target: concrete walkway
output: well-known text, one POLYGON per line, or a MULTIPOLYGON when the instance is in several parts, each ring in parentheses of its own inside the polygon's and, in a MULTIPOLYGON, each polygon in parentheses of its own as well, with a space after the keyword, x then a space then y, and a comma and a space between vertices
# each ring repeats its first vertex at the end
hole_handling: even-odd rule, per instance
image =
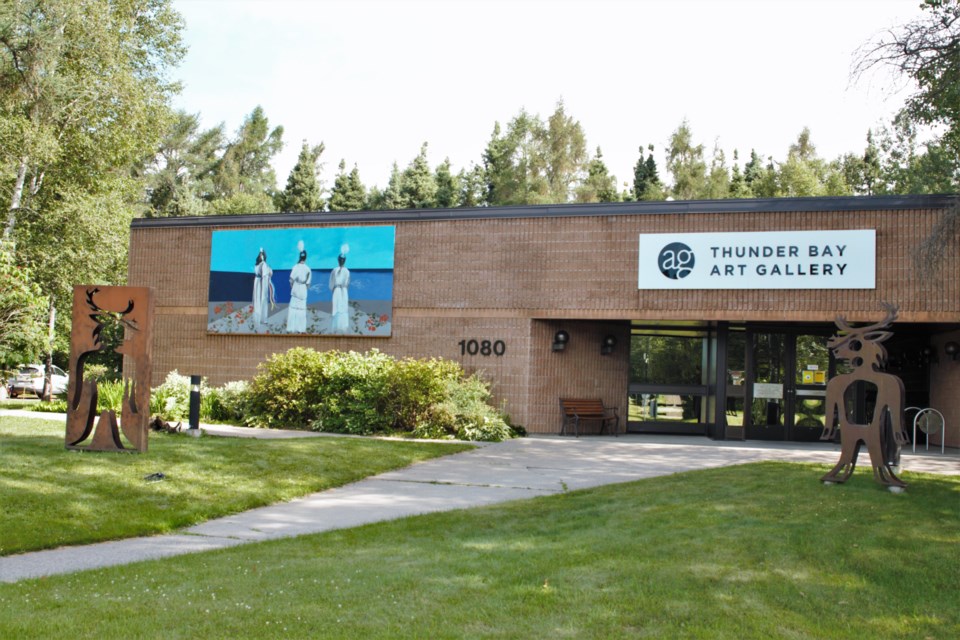
MULTIPOLYGON (((801 443, 717 442, 706 438, 628 435, 617 438, 536 436, 480 446, 474 450, 424 462, 288 502, 209 521, 174 534, 114 541, 79 547, 69 547, 0 558, 0 583, 230 547, 246 543, 315 533, 420 514, 466 508, 687 471, 765 460, 835 463, 839 456, 839 446, 801 443)), ((960 456, 954 454, 903 452, 904 470, 960 475, 960 456)), ((323 437, 319 434, 261 430, 205 425, 206 435, 254 437, 323 437)))

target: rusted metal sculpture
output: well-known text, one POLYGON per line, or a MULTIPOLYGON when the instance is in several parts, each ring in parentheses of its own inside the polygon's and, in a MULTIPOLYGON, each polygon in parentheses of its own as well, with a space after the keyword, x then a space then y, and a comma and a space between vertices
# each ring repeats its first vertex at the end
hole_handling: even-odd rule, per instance
POLYGON ((876 480, 891 489, 902 489, 906 487, 890 467, 890 460, 899 456, 899 447, 907 443, 907 434, 904 428, 904 385, 899 377, 883 371, 888 354, 882 344, 894 334, 886 330, 897 318, 897 307, 883 302, 887 315, 881 322, 868 326, 852 328, 841 314, 835 318, 839 333, 828 341, 828 345, 837 359, 849 361, 854 368, 852 372, 835 376, 827 385, 825 428, 820 440, 832 440, 839 426, 841 442, 841 456, 836 466, 821 479, 826 483, 841 483, 846 481, 854 471, 861 444, 866 444, 876 480), (848 392, 859 382, 875 385, 877 392, 872 419, 866 424, 857 424, 845 401, 848 392))
POLYGON ((98 395, 96 380, 84 380, 84 362, 89 355, 108 348, 100 339, 106 322, 112 319, 121 323, 125 329, 123 344, 115 350, 125 356, 123 375, 123 402, 119 427, 135 451, 145 452, 147 448, 152 362, 152 328, 154 301, 152 289, 140 287, 104 287, 79 285, 74 287, 66 442, 66 448, 100 451, 131 451, 122 444, 115 411, 101 412, 91 443, 80 447, 94 429, 98 395))

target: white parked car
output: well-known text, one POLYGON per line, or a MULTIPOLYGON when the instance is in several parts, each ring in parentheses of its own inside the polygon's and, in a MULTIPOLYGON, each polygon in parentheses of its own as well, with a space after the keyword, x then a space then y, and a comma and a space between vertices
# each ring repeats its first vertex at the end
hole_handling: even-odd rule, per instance
MULTIPOLYGON (((16 376, 10 380, 8 389, 10 397, 15 398, 24 393, 40 396, 43 390, 45 371, 44 365, 31 364, 21 366, 16 376)), ((66 393, 68 385, 68 374, 54 364, 52 368, 52 390, 54 395, 66 393)))

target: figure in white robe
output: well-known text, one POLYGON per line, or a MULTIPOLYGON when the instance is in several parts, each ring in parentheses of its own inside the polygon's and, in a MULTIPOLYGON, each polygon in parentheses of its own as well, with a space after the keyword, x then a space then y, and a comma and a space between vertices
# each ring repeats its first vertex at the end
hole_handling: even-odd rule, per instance
POLYGON ((269 312, 275 306, 274 290, 272 279, 273 271, 267 262, 265 250, 261 249, 255 264, 255 276, 253 292, 253 312, 252 319, 256 327, 265 324, 269 316, 269 312))
POLYGON ((332 306, 331 333, 348 333, 350 326, 348 288, 350 281, 350 272, 345 266, 346 256, 349 251, 349 246, 345 244, 341 247, 341 251, 338 257, 338 267, 331 272, 329 280, 329 287, 332 292, 332 306))
POLYGON ((306 326, 307 297, 312 278, 312 272, 305 263, 307 254, 299 243, 300 253, 299 261, 292 269, 290 275, 291 297, 288 309, 286 329, 288 333, 305 333, 306 326))

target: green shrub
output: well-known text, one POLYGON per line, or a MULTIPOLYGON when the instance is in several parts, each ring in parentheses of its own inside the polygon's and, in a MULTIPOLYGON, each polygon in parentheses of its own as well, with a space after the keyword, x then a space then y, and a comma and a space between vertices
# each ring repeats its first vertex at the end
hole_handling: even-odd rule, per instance
POLYGON ((296 348, 282 354, 275 354, 261 365, 245 396, 246 421, 249 425, 276 428, 306 428, 339 433, 364 434, 405 432, 419 438, 454 438, 476 440, 500 440, 517 435, 500 412, 492 406, 489 385, 477 375, 467 377, 458 363, 439 359, 422 360, 406 359, 399 361, 374 349, 366 353, 331 351, 318 353, 310 349, 296 348))
POLYGON ((31 406, 32 410, 37 412, 60 413, 67 413, 67 401, 64 399, 57 399, 46 402, 40 402, 31 406))
POLYGON ((314 423, 318 418, 322 399, 318 393, 323 384, 323 371, 322 362, 325 356, 311 349, 297 347, 281 354, 275 354, 259 365, 257 374, 249 386, 248 411, 245 422, 251 426, 274 428, 304 428, 314 423))
POLYGON ((181 421, 187 419, 189 412, 190 386, 190 378, 179 374, 177 370, 172 370, 167 376, 163 384, 151 390, 150 411, 151 415, 158 416, 167 421, 181 421))
POLYGON ((480 441, 499 441, 513 437, 513 432, 501 413, 491 406, 492 399, 489 385, 478 376, 474 375, 464 379, 449 382, 447 397, 444 407, 453 417, 454 436, 458 439, 480 441))
POLYGON ((111 382, 100 380, 97 385, 98 394, 97 403, 98 411, 113 410, 117 415, 121 415, 122 407, 124 386, 122 381, 115 381, 111 382))
POLYGON ((86 364, 83 368, 83 378, 88 381, 93 380, 98 382, 105 381, 116 381, 120 379, 118 372, 103 364, 86 364))
POLYGON ((374 349, 366 354, 351 352, 330 351, 322 354, 319 393, 320 399, 316 418, 310 423, 313 430, 363 435, 387 431, 391 429, 394 420, 388 409, 389 382, 396 364, 392 358, 374 349))
POLYGON ((462 378, 464 374, 462 369, 458 363, 438 359, 418 360, 408 358, 397 362, 389 382, 387 410, 394 419, 394 429, 413 433, 420 437, 441 437, 452 434, 445 427, 451 424, 449 415, 439 408, 447 396, 449 384, 462 378))
POLYGON ((227 383, 221 387, 206 388, 202 390, 200 413, 202 419, 214 421, 239 423, 243 421, 246 411, 249 384, 245 381, 236 381, 227 383))

